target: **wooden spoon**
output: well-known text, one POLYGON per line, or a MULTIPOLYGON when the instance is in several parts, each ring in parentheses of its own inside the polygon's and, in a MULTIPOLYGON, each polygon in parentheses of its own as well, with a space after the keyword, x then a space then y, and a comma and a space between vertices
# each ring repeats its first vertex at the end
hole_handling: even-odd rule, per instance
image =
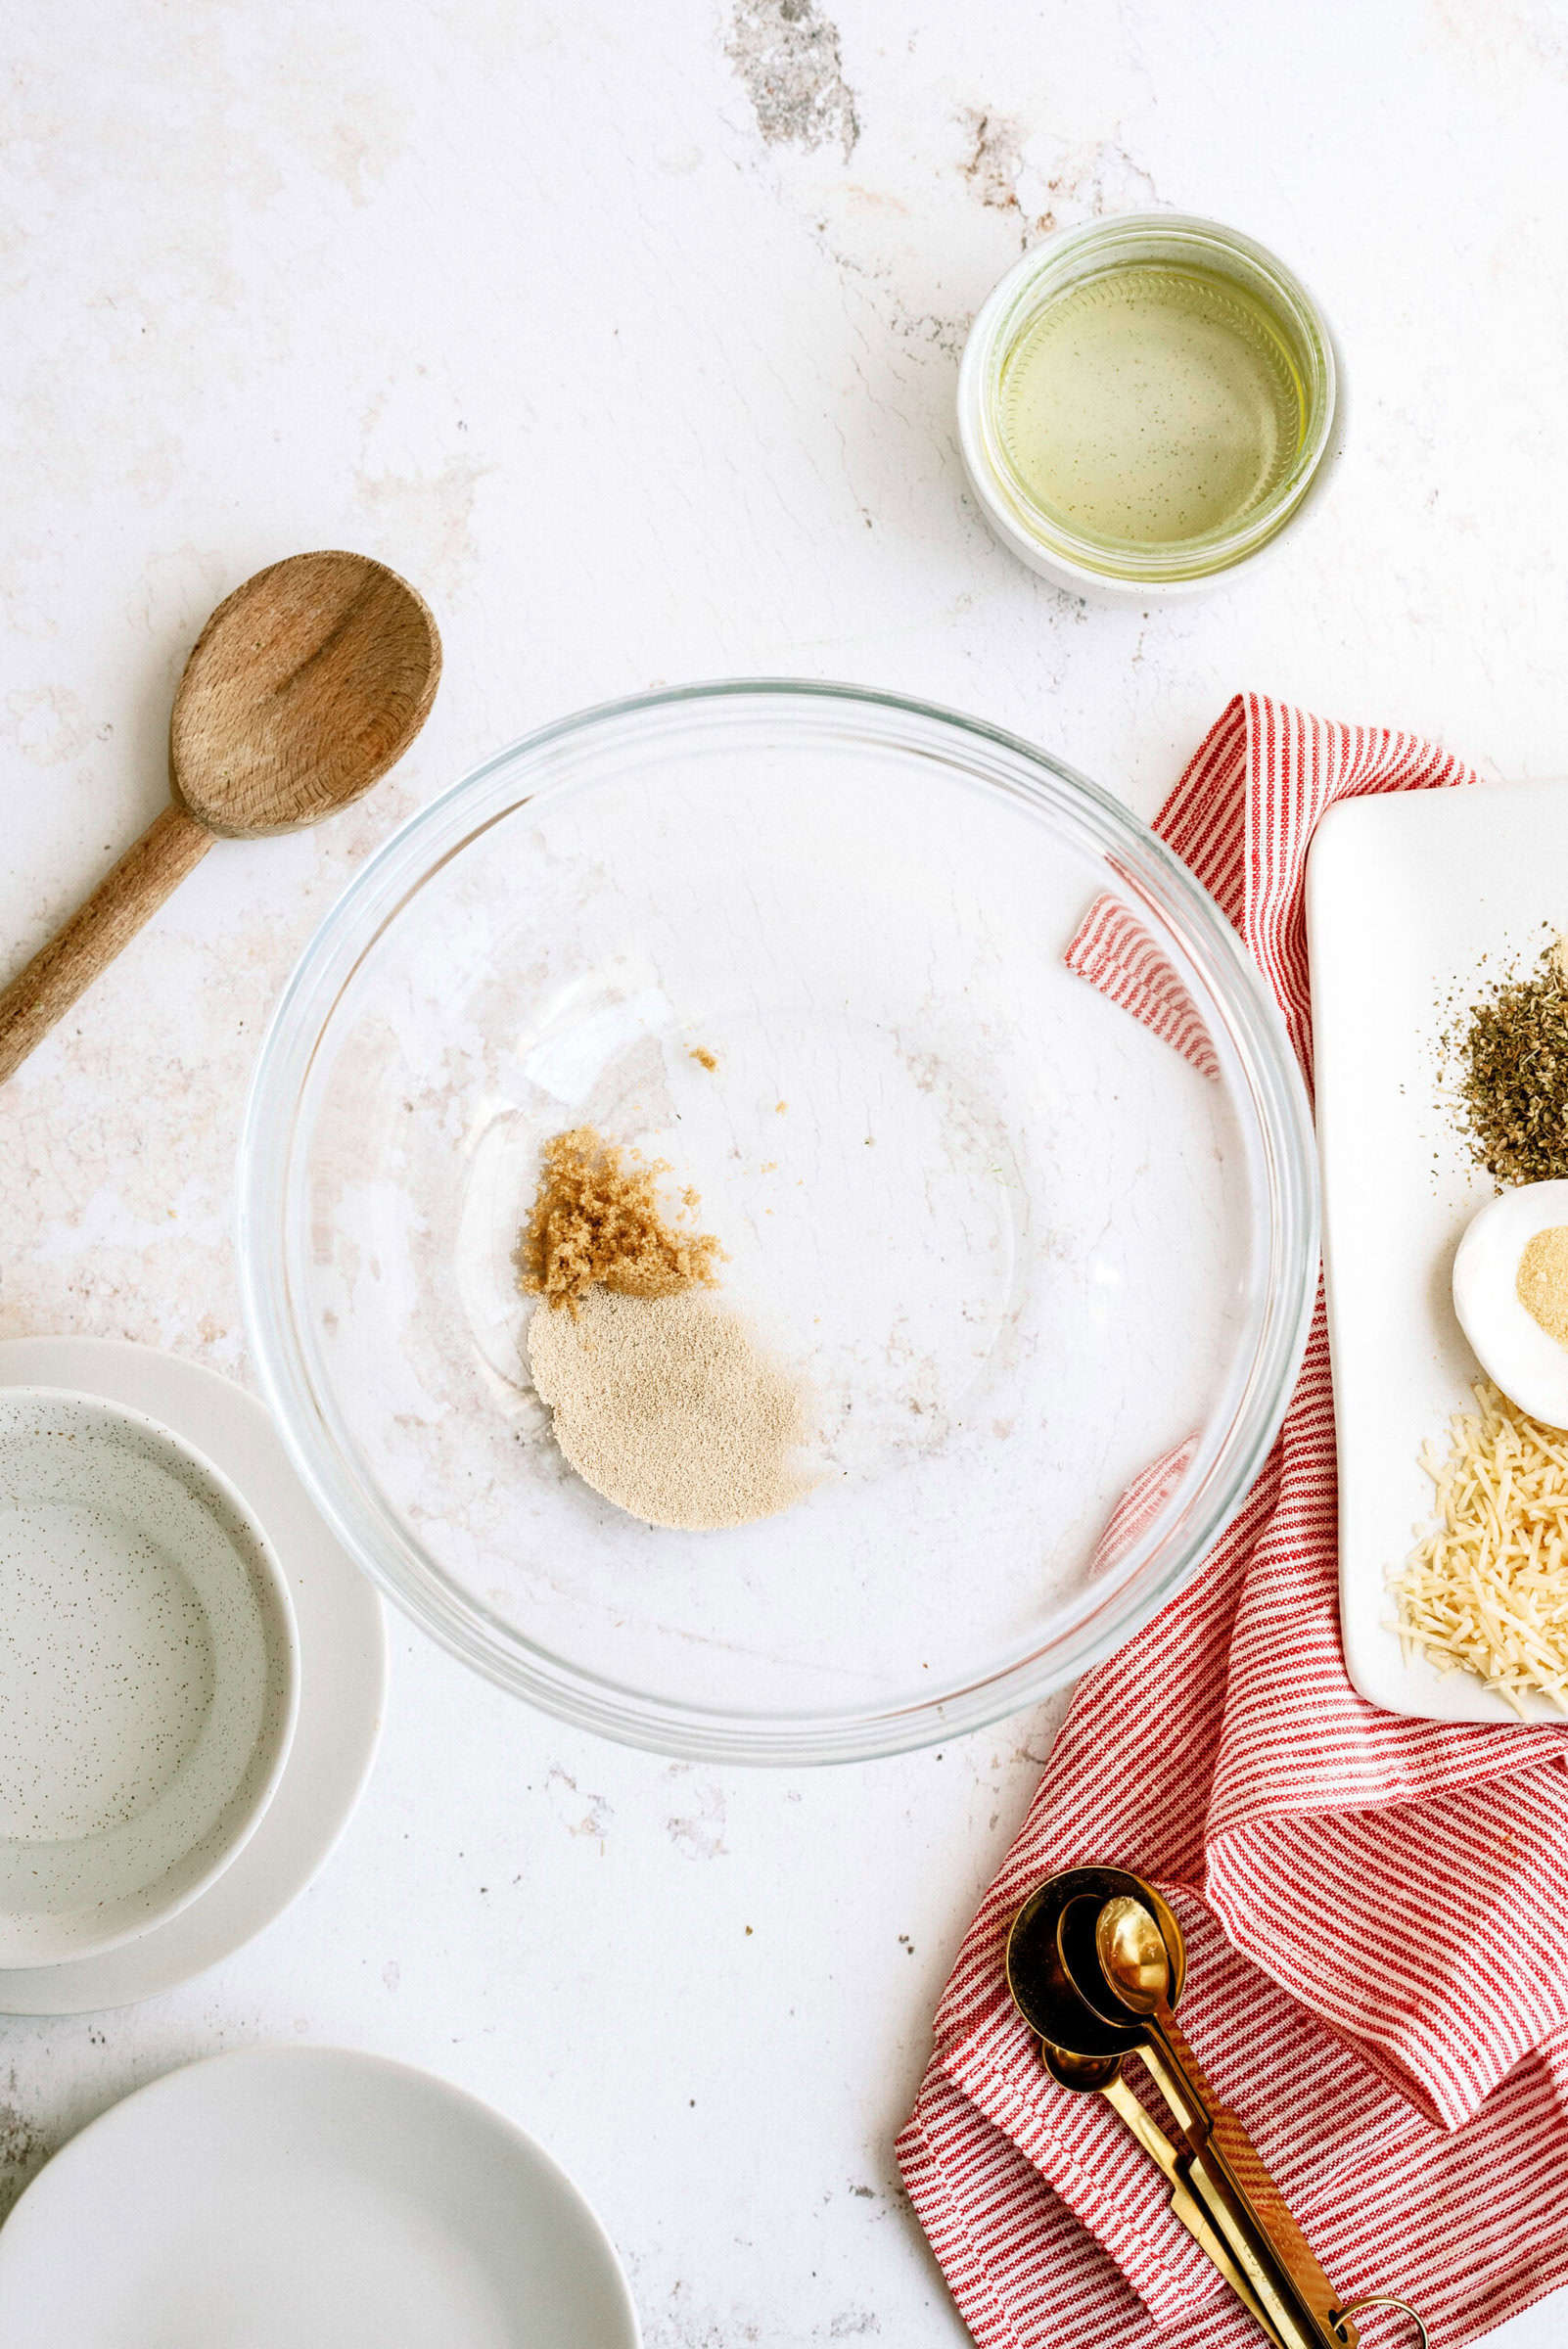
POLYGON ((403 755, 428 716, 439 679, 442 655, 436 623, 422 597, 392 571, 359 554, 318 551, 290 558, 256 574, 216 607, 189 657, 174 702, 168 750, 172 803, 111 870, 87 902, 0 994, 0 1082, 7 1079, 207 852, 215 836, 246 838, 301 828, 354 802, 403 755))

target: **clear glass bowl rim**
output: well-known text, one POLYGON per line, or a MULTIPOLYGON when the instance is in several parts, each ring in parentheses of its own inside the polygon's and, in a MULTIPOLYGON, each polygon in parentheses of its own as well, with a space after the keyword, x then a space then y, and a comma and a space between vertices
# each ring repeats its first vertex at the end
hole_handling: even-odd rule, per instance
POLYGON ((1112 215, 1056 232, 1026 253, 998 283, 976 317, 961 362, 958 408, 966 460, 1015 529, 1058 563, 1121 585, 1182 585, 1226 571, 1266 546, 1284 529, 1312 491, 1330 455, 1339 403, 1342 369, 1329 322, 1310 289, 1275 253, 1242 232, 1204 216, 1156 211, 1112 215), (1238 529, 1200 539, 1152 548, 1105 540, 1076 531, 1040 507, 1015 473, 1000 437, 996 411, 998 376, 1018 320, 1043 278, 1066 271, 1082 277, 1147 244, 1166 241, 1178 250, 1162 257, 1238 261, 1267 281, 1302 338, 1309 359, 1309 406, 1302 448, 1266 504, 1238 529))
POLYGON ((1123 1643, 1187 1582, 1245 1498, 1283 1419, 1304 1354, 1315 1289, 1319 1237, 1316 1158, 1306 1087, 1278 1012, 1237 933, 1187 867, 1120 802, 1037 744, 974 716, 890 691, 820 680, 759 677, 706 681, 611 700, 548 722, 492 755, 405 821, 355 874, 308 940, 276 1006, 261 1043, 242 1125, 237 1184, 237 1256, 244 1315, 262 1392, 296 1470, 344 1546, 391 1598, 449 1652, 554 1717, 629 1744, 690 1760, 794 1766, 871 1759, 945 1741, 1028 1708, 1123 1643), (782 706, 859 712, 881 744, 930 752, 932 734, 957 736, 1022 766, 1009 783, 1087 836, 1153 905, 1205 978, 1250 1089, 1270 1214, 1268 1267, 1246 1382, 1206 1470, 1140 1548, 1144 1563, 1117 1605, 972 1684, 914 1702, 856 1713, 741 1714, 650 1695, 576 1667, 532 1644, 452 1582, 389 1513, 368 1506, 338 1456, 313 1404, 304 1354, 288 1309, 293 1156, 304 1085, 327 1024, 355 968, 422 884, 501 814, 502 779, 559 744, 631 723, 672 729, 703 705, 782 706))

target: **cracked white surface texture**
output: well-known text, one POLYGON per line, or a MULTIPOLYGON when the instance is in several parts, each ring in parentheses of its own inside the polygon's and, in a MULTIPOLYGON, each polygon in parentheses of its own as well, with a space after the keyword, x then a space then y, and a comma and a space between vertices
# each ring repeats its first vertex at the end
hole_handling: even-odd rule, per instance
MULTIPOLYGON (((0 544, 0 957, 18 967, 161 806, 169 693, 205 612, 249 572, 299 547, 358 545, 413 576, 438 612, 447 674, 431 723, 398 774, 321 833, 215 851, 0 1098, 0 1332, 131 1335, 246 1376, 229 1239, 237 1119, 259 1033, 299 946, 369 847, 474 760, 546 717, 613 694, 690 677, 787 670, 907 689, 1019 728, 1150 812, 1229 693, 1251 684, 1334 715, 1432 731, 1494 775, 1563 774, 1561 323, 1568 299, 1568 25, 1553 0, 1331 0, 1311 14, 1186 0, 957 10, 909 0, 676 0, 641 13, 460 0, 86 5, 17 17, 0 106, 0 342, 8 511, 0 544), (951 414, 965 325, 1019 249, 1055 225, 1150 203, 1220 216, 1272 244, 1321 295, 1349 355, 1353 437, 1324 510, 1272 562, 1199 603, 1092 612, 1027 574, 994 544, 963 489, 951 414)), ((924 2060, 929 2013, 957 1939, 1038 1773, 1048 1715, 918 1758, 802 1779, 690 1772, 556 1730, 399 1632, 391 1728, 365 1807, 320 1883, 270 1933, 214 1974, 131 2015, 9 2026, 0 2110, 0 2202, 72 2126, 169 2063, 234 2044, 309 2037, 426 2062, 514 2113, 579 2178, 624 2250, 652 2349, 879 2339, 923 2349, 965 2337, 896 2188, 889 2145, 924 2060)), ((1498 2342, 1550 2342, 1561 2319, 1545 2310, 1498 2342)))

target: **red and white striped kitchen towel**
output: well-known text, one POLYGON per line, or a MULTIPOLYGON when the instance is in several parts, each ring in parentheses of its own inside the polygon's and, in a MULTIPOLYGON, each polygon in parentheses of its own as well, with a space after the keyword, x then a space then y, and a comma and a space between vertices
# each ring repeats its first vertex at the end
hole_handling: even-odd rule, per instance
MULTIPOLYGON (((1337 1632, 1334 1420, 1320 1298, 1305 1366, 1280 1438, 1242 1510, 1187 1590, 1080 1686, 1025 1823, 965 1940, 936 2017, 934 2055, 898 2149, 909 2193, 971 2330, 985 2349, 1129 2349, 1150 2341, 1244 2349, 1258 2334, 1170 2214, 1150 2166, 1101 2100, 1056 2088, 1007 1999, 1000 1957, 1008 1923, 1032 1885, 1056 1868, 1090 1861, 1126 1865, 1158 1881, 1182 1918, 1191 1951, 1182 2021, 1219 2093, 1241 2114, 1342 2292, 1401 2291, 1427 2316, 1435 2349, 1453 2349, 1568 2278, 1568 1734, 1556 1728, 1427 1725, 1375 1712, 1348 1684, 1337 1632)), ((1303 903, 1305 856, 1316 818, 1341 797, 1473 781, 1470 769, 1426 742, 1381 729, 1338 726, 1251 695, 1234 700, 1188 766, 1155 827, 1212 892, 1261 965, 1310 1077, 1311 1037, 1303 903)), ((1102 904, 1084 923, 1068 959, 1197 1059, 1203 1054, 1139 947, 1102 904)), ((1395 2341, 1403 2318, 1367 2318, 1367 2342, 1395 2341)))

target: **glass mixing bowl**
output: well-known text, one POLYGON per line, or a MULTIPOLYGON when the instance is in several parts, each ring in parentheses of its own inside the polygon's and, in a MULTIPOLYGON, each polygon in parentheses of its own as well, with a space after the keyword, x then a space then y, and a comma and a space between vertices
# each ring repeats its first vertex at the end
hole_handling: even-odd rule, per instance
POLYGON ((247 1318, 264 1389, 299 1470, 344 1543, 412 1618, 497 1681, 570 1722, 683 1757, 790 1763, 873 1756, 946 1738, 1024 1707, 1124 1639, 1182 1583, 1240 1502, 1280 1422, 1304 1346, 1317 1256, 1315 1181, 1305 1090, 1275 1011, 1232 929, 1184 867, 1110 797, 1038 749, 968 717, 848 687, 759 681, 655 693, 562 720, 496 756, 411 820, 360 872, 310 942, 266 1036, 244 1127, 239 1233, 247 1318), (513 1253, 548 1136, 583 1123, 669 1164, 727 1251, 723 1291, 809 1381, 816 1489, 786 1514, 727 1532, 667 1532, 623 1515, 568 1469, 529 1382, 513 1253), (1088 907, 1107 897, 1130 927, 1132 958, 1183 992, 1190 1059, 1062 961, 1088 907))

